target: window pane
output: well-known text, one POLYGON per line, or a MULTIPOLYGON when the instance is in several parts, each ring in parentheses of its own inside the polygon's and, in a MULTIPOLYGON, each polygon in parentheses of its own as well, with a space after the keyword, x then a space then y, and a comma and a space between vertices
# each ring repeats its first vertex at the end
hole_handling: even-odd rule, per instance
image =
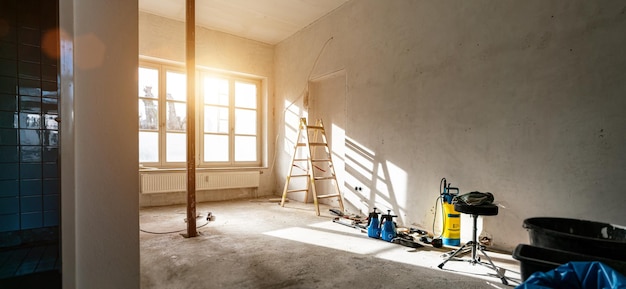
POLYGON ((203 82, 204 88, 204 104, 225 105, 229 105, 229 85, 228 80, 224 79, 217 78, 211 77, 205 77, 203 82))
POLYGON ((235 136, 235 161, 257 161, 256 137, 244 136, 235 136))
POLYGON ((204 135, 204 161, 228 161, 229 157, 228 142, 228 136, 224 135, 204 135))
POLYGON ((257 130, 256 111, 252 110, 242 109, 235 109, 235 134, 241 134, 256 135, 257 130))
POLYGON ((59 142, 59 138, 58 131, 54 130, 45 130, 44 133, 44 145, 48 146, 52 146, 54 147, 58 146, 59 142))
POLYGON ((43 131, 39 130, 21 129, 19 131, 19 143, 22 145, 38 145, 38 146, 42 145, 41 132, 43 131))
POLYGON ((138 78, 139 90, 138 95, 142 97, 147 97, 156 98, 158 95, 158 69, 154 69, 150 68, 140 67, 139 69, 138 78))
POLYGON ((186 129, 186 103, 167 101, 167 118, 166 116, 167 123, 167 131, 179 131, 184 132, 186 129))
POLYGON ((57 115, 46 114, 45 117, 45 123, 44 125, 46 129, 58 129, 57 115))
POLYGON ((158 129, 158 104, 157 100, 146 99, 144 98, 139 100, 139 129, 149 129, 154 130, 158 129))
POLYGON ((182 133, 166 133, 166 162, 185 162, 187 158, 186 153, 186 147, 187 149, 186 140, 186 134, 182 133))
POLYGON ((139 131, 139 154, 140 162, 158 162, 158 132, 147 132, 139 131))
POLYGON ((176 100, 182 101, 186 101, 187 97, 186 92, 186 75, 182 73, 170 71, 167 71, 166 76, 166 98, 176 100))
POLYGON ((229 133, 229 122, 228 109, 226 108, 210 106, 205 106, 204 115, 204 132, 211 133, 229 133))
POLYGON ((257 98, 256 85, 248 83, 239 82, 235 82, 235 105, 236 107, 256 109, 257 105, 257 98))
MULTIPOLYGON (((37 129, 41 128, 41 115, 37 114, 25 113, 20 113, 19 116, 19 128, 37 129)), ((15 116, 13 116, 13 123, 10 125, 5 125, 5 127, 12 128, 17 128, 18 126, 16 124, 15 116)))

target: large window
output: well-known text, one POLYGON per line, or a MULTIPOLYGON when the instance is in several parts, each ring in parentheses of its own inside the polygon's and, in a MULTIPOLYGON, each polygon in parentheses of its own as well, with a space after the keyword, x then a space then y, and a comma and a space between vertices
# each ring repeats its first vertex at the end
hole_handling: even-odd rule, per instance
MULTIPOLYGON (((260 153, 261 141, 259 135, 261 125, 260 120, 260 81, 226 74, 217 74, 199 70, 199 77, 196 110, 197 126, 197 149, 200 157, 199 166, 210 167, 260 166, 260 153)), ((186 160, 186 78, 183 68, 145 63, 141 63, 139 70, 139 137, 140 163, 145 166, 164 167, 183 167, 186 160)))

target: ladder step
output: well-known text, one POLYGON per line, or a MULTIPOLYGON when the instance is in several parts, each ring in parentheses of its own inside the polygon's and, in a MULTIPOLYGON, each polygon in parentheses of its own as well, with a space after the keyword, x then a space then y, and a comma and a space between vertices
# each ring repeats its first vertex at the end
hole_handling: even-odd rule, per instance
POLYGON ((318 129, 322 130, 325 129, 321 126, 316 126, 310 125, 306 127, 309 129, 318 129))
POLYGON ((320 199, 329 198, 338 197, 341 195, 337 194, 329 194, 325 195, 317 195, 317 198, 320 199))
POLYGON ((330 159, 313 159, 310 161, 315 162, 329 162, 332 160, 330 159))
POLYGON ((305 189, 295 189, 293 190, 287 190, 287 193, 300 192, 305 192, 309 190, 305 189))
POLYGON ((310 175, 306 174, 292 174, 291 177, 307 177, 310 175))
POLYGON ((333 180, 337 179, 333 176, 329 176, 331 177, 316 177, 313 179, 318 180, 333 180))
MULTIPOLYGON (((312 142, 308 144, 311 146, 328 146, 328 144, 327 143, 319 142, 312 142)), ((295 146, 302 147, 306 146, 306 143, 299 143, 295 146)))

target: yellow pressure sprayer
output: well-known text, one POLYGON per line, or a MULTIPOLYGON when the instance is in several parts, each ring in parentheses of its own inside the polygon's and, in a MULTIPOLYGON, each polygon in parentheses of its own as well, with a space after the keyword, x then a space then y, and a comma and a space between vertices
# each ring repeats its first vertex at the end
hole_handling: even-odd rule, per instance
POLYGON ((454 208, 452 201, 459 193, 459 189, 455 187, 451 187, 451 183, 447 183, 446 179, 442 178, 440 185, 440 195, 437 199, 441 199, 442 207, 442 224, 443 228, 441 236, 443 245, 456 246, 460 246, 460 214, 454 208))

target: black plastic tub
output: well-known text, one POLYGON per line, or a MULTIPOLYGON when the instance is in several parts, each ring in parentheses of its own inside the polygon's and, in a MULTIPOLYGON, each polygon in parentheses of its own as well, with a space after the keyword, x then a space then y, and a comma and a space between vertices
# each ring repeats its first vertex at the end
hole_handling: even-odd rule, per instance
POLYGON ((548 248, 617 260, 626 261, 626 229, 610 224, 577 219, 546 217, 537 217, 524 220, 523 227, 528 230, 530 239, 530 245, 548 248))
POLYGON ((599 261, 610 267, 616 271, 626 275, 626 262, 600 257, 581 254, 572 252, 534 246, 523 244, 519 244, 515 249, 512 255, 516 260, 520 261, 520 268, 522 280, 524 281, 531 275, 536 272, 546 272, 554 269, 563 264, 574 261, 581 261, 586 262, 595 261, 599 261))

